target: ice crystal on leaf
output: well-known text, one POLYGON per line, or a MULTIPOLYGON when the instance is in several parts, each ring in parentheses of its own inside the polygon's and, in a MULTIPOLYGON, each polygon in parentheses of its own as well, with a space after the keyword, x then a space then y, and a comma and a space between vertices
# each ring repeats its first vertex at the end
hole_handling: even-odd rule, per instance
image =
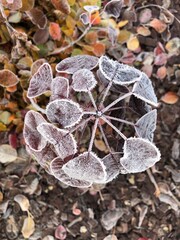
POLYGON ((112 16, 116 18, 118 18, 120 16, 121 10, 123 6, 124 2, 124 0, 113 0, 109 1, 105 6, 105 9, 104 9, 106 13, 110 16, 112 16))
POLYGON ((86 69, 82 69, 77 71, 73 74, 72 79, 73 79, 72 86, 73 89, 78 92, 88 92, 88 90, 91 90, 96 86, 97 82, 94 75, 90 70, 86 69))
MULTIPOLYGON (((56 70, 61 73, 66 73, 67 78, 61 76, 57 76, 53 79, 52 71, 49 64, 43 63, 32 77, 28 91, 28 95, 34 107, 44 115, 31 110, 25 115, 24 136, 27 150, 47 172, 51 174, 60 181, 72 187, 87 188, 94 184, 104 184, 109 182, 118 177, 119 174, 137 173, 145 170, 153 166, 156 162, 160 160, 160 153, 156 146, 152 143, 154 133, 156 126, 157 110, 152 108, 152 106, 157 106, 157 99, 151 81, 146 74, 135 68, 110 59, 106 55, 99 58, 93 56, 81 55, 80 56, 70 57, 63 60, 56 66, 56 70), (47 103, 46 109, 42 109, 33 99, 44 93, 50 89, 49 103, 47 103), (129 138, 125 137, 128 129, 128 134, 129 138), (124 129, 124 125, 130 126, 124 129)), ((112 0, 107 4, 106 11, 110 11, 107 6, 113 5, 113 9, 108 13, 115 17, 119 15, 116 9, 120 9, 119 1, 112 0)), ((90 8, 86 5, 85 9, 89 12, 93 11, 94 7, 90 8)))
POLYGON ((27 95, 29 98, 33 98, 38 96, 50 90, 51 84, 53 77, 51 67, 48 63, 44 63, 33 76, 30 81, 30 85, 29 86, 27 95))
POLYGON ((42 138, 41 134, 37 131, 38 124, 39 125, 43 123, 46 123, 46 121, 42 116, 42 115, 32 110, 28 112, 27 112, 24 123, 24 128, 23 132, 25 141, 26 143, 29 147, 30 148, 35 151, 41 151, 46 145, 46 139, 42 138))
POLYGON ((53 123, 57 123, 61 124, 65 128, 74 126, 77 123, 81 120, 82 116, 82 109, 78 106, 80 105, 70 100, 65 100, 61 99, 63 100, 56 100, 49 103, 47 107, 46 114, 48 119, 53 123))
POLYGON ((85 68, 90 70, 94 69, 97 65, 99 60, 97 57, 86 55, 78 55, 80 56, 75 56, 67 58, 63 60, 58 64, 57 64, 56 68, 57 72, 63 72, 67 73, 72 74, 81 69, 85 68))
POLYGON ((156 146, 149 141, 142 138, 129 138, 125 141, 124 146, 124 155, 120 160, 120 162, 125 169, 130 173, 135 173, 144 171, 149 168, 153 166, 156 162, 160 160, 160 153, 156 146))

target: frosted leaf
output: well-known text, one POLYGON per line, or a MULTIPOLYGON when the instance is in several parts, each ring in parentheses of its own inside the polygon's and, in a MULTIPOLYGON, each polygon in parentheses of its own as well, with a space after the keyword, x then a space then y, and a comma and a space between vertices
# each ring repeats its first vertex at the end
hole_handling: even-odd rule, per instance
POLYGON ((57 157, 57 153, 56 155, 55 150, 53 146, 49 144, 47 144, 42 150, 38 152, 36 151, 34 151, 27 146, 26 149, 29 154, 34 156, 36 160, 42 168, 44 168, 48 173, 52 174, 50 168, 50 163, 53 159, 57 157))
POLYGON ((53 78, 51 67, 48 63, 44 63, 44 64, 40 66, 38 70, 33 76, 30 81, 30 85, 29 86, 27 95, 29 98, 33 98, 38 96, 50 90, 51 82, 53 78))
POLYGON ((151 80, 148 77, 145 73, 142 73, 142 77, 140 81, 135 83, 132 91, 134 95, 135 96, 148 103, 152 105, 157 107, 158 103, 157 102, 157 98, 154 91, 151 80))
POLYGON ((57 123, 61 124, 65 128, 74 126, 76 124, 81 120, 82 116, 82 109, 78 106, 80 105, 70 100, 60 99, 62 100, 56 100, 52 102, 49 103, 46 109, 46 114, 48 119, 53 123, 57 123))
POLYGON ((121 64, 118 62, 110 59, 106 56, 102 56, 99 61, 99 68, 101 72, 105 77, 107 79, 110 81, 114 80, 113 81, 113 83, 122 85, 126 84, 130 84, 140 80, 141 78, 142 73, 138 70, 133 67, 123 64, 121 64))
MULTIPOLYGON (((111 89, 110 87, 110 91, 116 92, 119 93, 125 93, 129 92, 128 88, 126 86, 122 85, 112 84, 111 89)), ((107 87, 109 83, 109 80, 105 78, 105 76, 101 73, 102 72, 98 69, 96 73, 98 78, 105 87, 107 87)))
POLYGON ((67 157, 68 156, 74 155, 76 152, 77 147, 76 142, 72 134, 69 133, 69 131, 60 129, 49 123, 43 123, 39 125, 37 129, 46 140, 50 143, 54 145, 55 149, 60 157, 63 159, 67 157))
POLYGON ((104 10, 109 16, 114 16, 112 17, 118 18, 120 16, 122 7, 123 7, 124 1, 125 0, 112 0, 106 4, 104 10))
POLYGON ((157 112, 157 110, 156 109, 149 112, 143 116, 137 121, 135 125, 135 129, 139 137, 146 139, 147 139, 152 142, 153 140, 154 132, 156 128, 157 112))
POLYGON ((71 74, 72 74, 77 71, 83 68, 89 69, 90 70, 96 67, 98 64, 99 59, 97 57, 86 55, 79 55, 77 56, 69 57, 61 61, 61 62, 56 65, 56 71, 59 72, 65 72, 71 74))
POLYGON ((124 174, 128 173, 127 170, 122 167, 120 163, 121 154, 117 153, 111 153, 109 154, 102 159, 102 161, 106 168, 107 175, 105 181, 105 183, 107 183, 111 181, 118 176, 119 173, 124 174))
POLYGON ((149 141, 141 138, 129 138, 125 141, 124 146, 124 155, 120 160, 120 162, 125 169, 130 173, 133 173, 142 172, 151 167, 158 161, 160 160, 160 153, 156 146, 149 141))
POLYGON ((85 5, 84 8, 87 12, 91 14, 92 12, 97 11, 99 10, 99 6, 95 5, 94 6, 92 5, 85 5))
POLYGON ((110 230, 115 226, 116 226, 117 222, 122 216, 124 214, 124 210, 120 208, 114 208, 116 209, 108 210, 104 213, 103 214, 101 218, 101 223, 104 228, 109 231, 110 230))
POLYGON ((91 182, 101 182, 105 180, 106 176, 105 167, 101 160, 93 153, 91 152, 83 152, 85 153, 81 154, 77 157, 71 160, 62 167, 62 168, 66 174, 67 174, 71 177, 76 179, 83 180, 91 182))
POLYGON ((82 13, 79 18, 80 18, 80 19, 84 25, 86 25, 90 23, 90 21, 89 14, 87 13, 82 13))
POLYGON ((94 75, 90 70, 86 69, 83 69, 79 70, 73 74, 72 79, 73 79, 72 86, 73 89, 78 92, 88 92, 88 90, 91 90, 96 86, 97 82, 94 75))
POLYGON ((32 150, 37 151, 41 151, 46 145, 46 141, 37 130, 38 125, 42 123, 46 123, 46 121, 42 116, 42 115, 37 112, 36 112, 32 110, 28 111, 25 117, 23 134, 26 143, 32 150))
POLYGON ((90 187, 92 184, 92 182, 89 182, 72 178, 67 175, 63 170, 62 167, 65 163, 60 157, 57 157, 51 162, 50 167, 51 171, 55 178, 56 178, 65 184, 70 185, 68 186, 83 188, 90 187))
POLYGON ((53 79, 51 84, 51 88, 52 94, 50 99, 52 100, 50 101, 53 101, 60 98, 68 98, 69 94, 69 82, 67 78, 61 77, 57 77, 53 79))

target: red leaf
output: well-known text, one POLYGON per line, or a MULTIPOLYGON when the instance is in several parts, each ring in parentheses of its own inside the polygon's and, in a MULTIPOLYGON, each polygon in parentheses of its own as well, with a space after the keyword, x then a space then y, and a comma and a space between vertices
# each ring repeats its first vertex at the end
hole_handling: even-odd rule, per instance
POLYGON ((61 37, 61 30, 59 24, 55 23, 56 22, 51 22, 49 26, 49 33, 52 39, 55 40, 60 41, 61 37))
POLYGON ((58 239, 62 240, 66 239, 67 234, 66 233, 66 229, 61 225, 60 225, 56 228, 55 233, 55 237, 58 239))

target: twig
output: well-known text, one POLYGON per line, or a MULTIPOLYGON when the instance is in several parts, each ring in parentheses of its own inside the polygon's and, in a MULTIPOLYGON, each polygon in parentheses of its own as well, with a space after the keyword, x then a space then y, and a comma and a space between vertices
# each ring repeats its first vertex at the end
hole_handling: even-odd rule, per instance
POLYGON ((103 129, 100 123, 98 125, 100 130, 105 143, 110 153, 112 153, 111 149, 105 134, 103 129))
POLYGON ((127 93, 122 96, 121 96, 114 101, 102 110, 102 113, 104 113, 108 110, 113 106, 115 105, 122 100, 132 95, 132 92, 129 92, 127 93))
POLYGON ((31 103, 35 109, 39 111, 44 114, 46 114, 46 110, 42 108, 37 104, 34 102, 33 98, 29 98, 31 103))
POLYGON ((128 138, 121 132, 108 120, 104 117, 102 116, 101 118, 110 126, 124 139, 125 140, 128 138))
POLYGON ((158 197, 160 194, 160 190, 157 183, 156 182, 156 181, 153 175, 152 174, 150 169, 145 170, 147 171, 150 181, 152 182, 156 190, 155 192, 155 196, 158 197))
POLYGON ((98 124, 99 120, 98 117, 95 121, 93 128, 91 137, 88 149, 88 152, 91 152, 93 145, 93 144, 95 137, 96 131, 98 124))
POLYGON ((131 122, 121 119, 116 118, 111 116, 105 115, 104 114, 105 117, 110 119, 116 121, 127 124, 127 125, 131 125, 134 126, 135 124, 131 122))

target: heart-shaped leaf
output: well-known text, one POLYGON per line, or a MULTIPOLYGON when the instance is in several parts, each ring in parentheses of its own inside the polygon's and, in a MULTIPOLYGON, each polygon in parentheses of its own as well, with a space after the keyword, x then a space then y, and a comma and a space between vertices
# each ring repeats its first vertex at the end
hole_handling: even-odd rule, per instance
POLYGON ((102 161, 106 168, 107 175, 105 181, 105 183, 107 183, 111 181, 116 178, 119 174, 119 173, 124 174, 128 173, 126 169, 124 169, 122 165, 120 163, 121 154, 117 153, 111 153, 109 154, 102 159, 102 161))
POLYGON ((26 143, 32 150, 37 151, 41 151, 46 145, 46 141, 37 130, 38 125, 42 123, 46 123, 46 121, 42 116, 42 115, 37 112, 36 112, 32 110, 28 111, 25 117, 23 134, 26 143))
POLYGON ((50 166, 52 174, 59 180, 64 183, 70 186, 75 187, 83 188, 90 187, 92 184, 92 182, 91 182, 80 180, 73 178, 69 177, 69 175, 68 175, 63 171, 62 167, 66 162, 59 157, 57 157, 51 162, 50 166))
POLYGON ((88 13, 82 13, 79 18, 80 20, 80 22, 81 20, 83 24, 86 25, 90 23, 90 18, 88 13))
POLYGON ((113 83, 122 85, 126 84, 130 84, 136 82, 136 81, 140 81, 142 73, 138 70, 133 67, 127 66, 129 65, 120 64, 119 62, 111 60, 106 56, 102 56, 99 61, 99 68, 101 72, 109 81, 113 81, 113 83))
POLYGON ((86 181, 93 182, 100 182, 104 181, 106 177, 106 173, 104 164, 102 162, 94 153, 90 152, 84 152, 84 153, 66 163, 62 168, 66 174, 73 178, 86 181))
POLYGON ((154 132, 156 128, 157 112, 157 110, 155 109, 147 113, 138 120, 135 125, 135 129, 138 135, 138 137, 140 137, 144 139, 147 139, 152 142, 153 140, 154 132))
POLYGON ((158 161, 160 160, 160 153, 156 146, 149 141, 141 138, 129 138, 125 141, 124 146, 124 155, 120 160, 120 162, 125 169, 130 173, 133 173, 142 172, 151 167, 158 161))
POLYGON ((52 93, 51 97, 51 101, 53 101, 57 99, 66 98, 68 98, 69 92, 69 82, 67 78, 61 77, 57 77, 53 79, 51 85, 51 89, 52 93))
POLYGON ((125 0, 112 0, 108 2, 105 6, 104 11, 110 16, 117 18, 120 16, 122 7, 123 7, 124 1, 125 0))
POLYGON ((0 86, 5 87, 10 87, 16 85, 19 81, 18 77, 17 77, 14 73, 7 69, 3 69, 5 70, 0 70, 0 86))
POLYGON ((65 128, 74 126, 76 124, 81 120, 82 116, 82 109, 78 106, 80 105, 70 100, 60 99, 62 100, 56 100, 54 101, 49 103, 46 110, 47 118, 53 123, 57 123, 61 124, 65 128))
POLYGON ((145 73, 142 73, 142 77, 140 81, 136 82, 133 87, 133 89, 132 91, 134 95, 135 96, 148 103, 152 105, 157 107, 158 103, 157 102, 157 98, 154 92, 154 91, 151 80, 148 77, 145 73))
POLYGON ((33 98, 38 96, 50 90, 51 83, 53 78, 53 76, 52 72, 51 67, 48 63, 45 63, 41 65, 38 70, 31 79, 30 81, 30 85, 29 86, 27 95, 29 98, 33 98))
POLYGON ((76 142, 72 134, 69 133, 69 131, 60 129, 49 123, 41 123, 37 128, 37 129, 44 139, 53 145, 54 145, 55 149, 60 157, 63 159, 67 157, 68 156, 74 155, 77 151, 77 147, 76 142))
POLYGON ((63 60, 59 63, 57 64, 56 68, 57 72, 65 72, 71 74, 72 74, 79 70, 84 68, 90 70, 96 67, 98 63, 99 59, 97 57, 86 55, 77 55, 79 56, 75 56, 67 58, 63 60))
POLYGON ((88 90, 91 90, 96 86, 97 82, 94 75, 90 70, 86 69, 82 69, 77 71, 73 74, 72 79, 73 79, 72 86, 73 89, 78 92, 88 92, 88 90))

